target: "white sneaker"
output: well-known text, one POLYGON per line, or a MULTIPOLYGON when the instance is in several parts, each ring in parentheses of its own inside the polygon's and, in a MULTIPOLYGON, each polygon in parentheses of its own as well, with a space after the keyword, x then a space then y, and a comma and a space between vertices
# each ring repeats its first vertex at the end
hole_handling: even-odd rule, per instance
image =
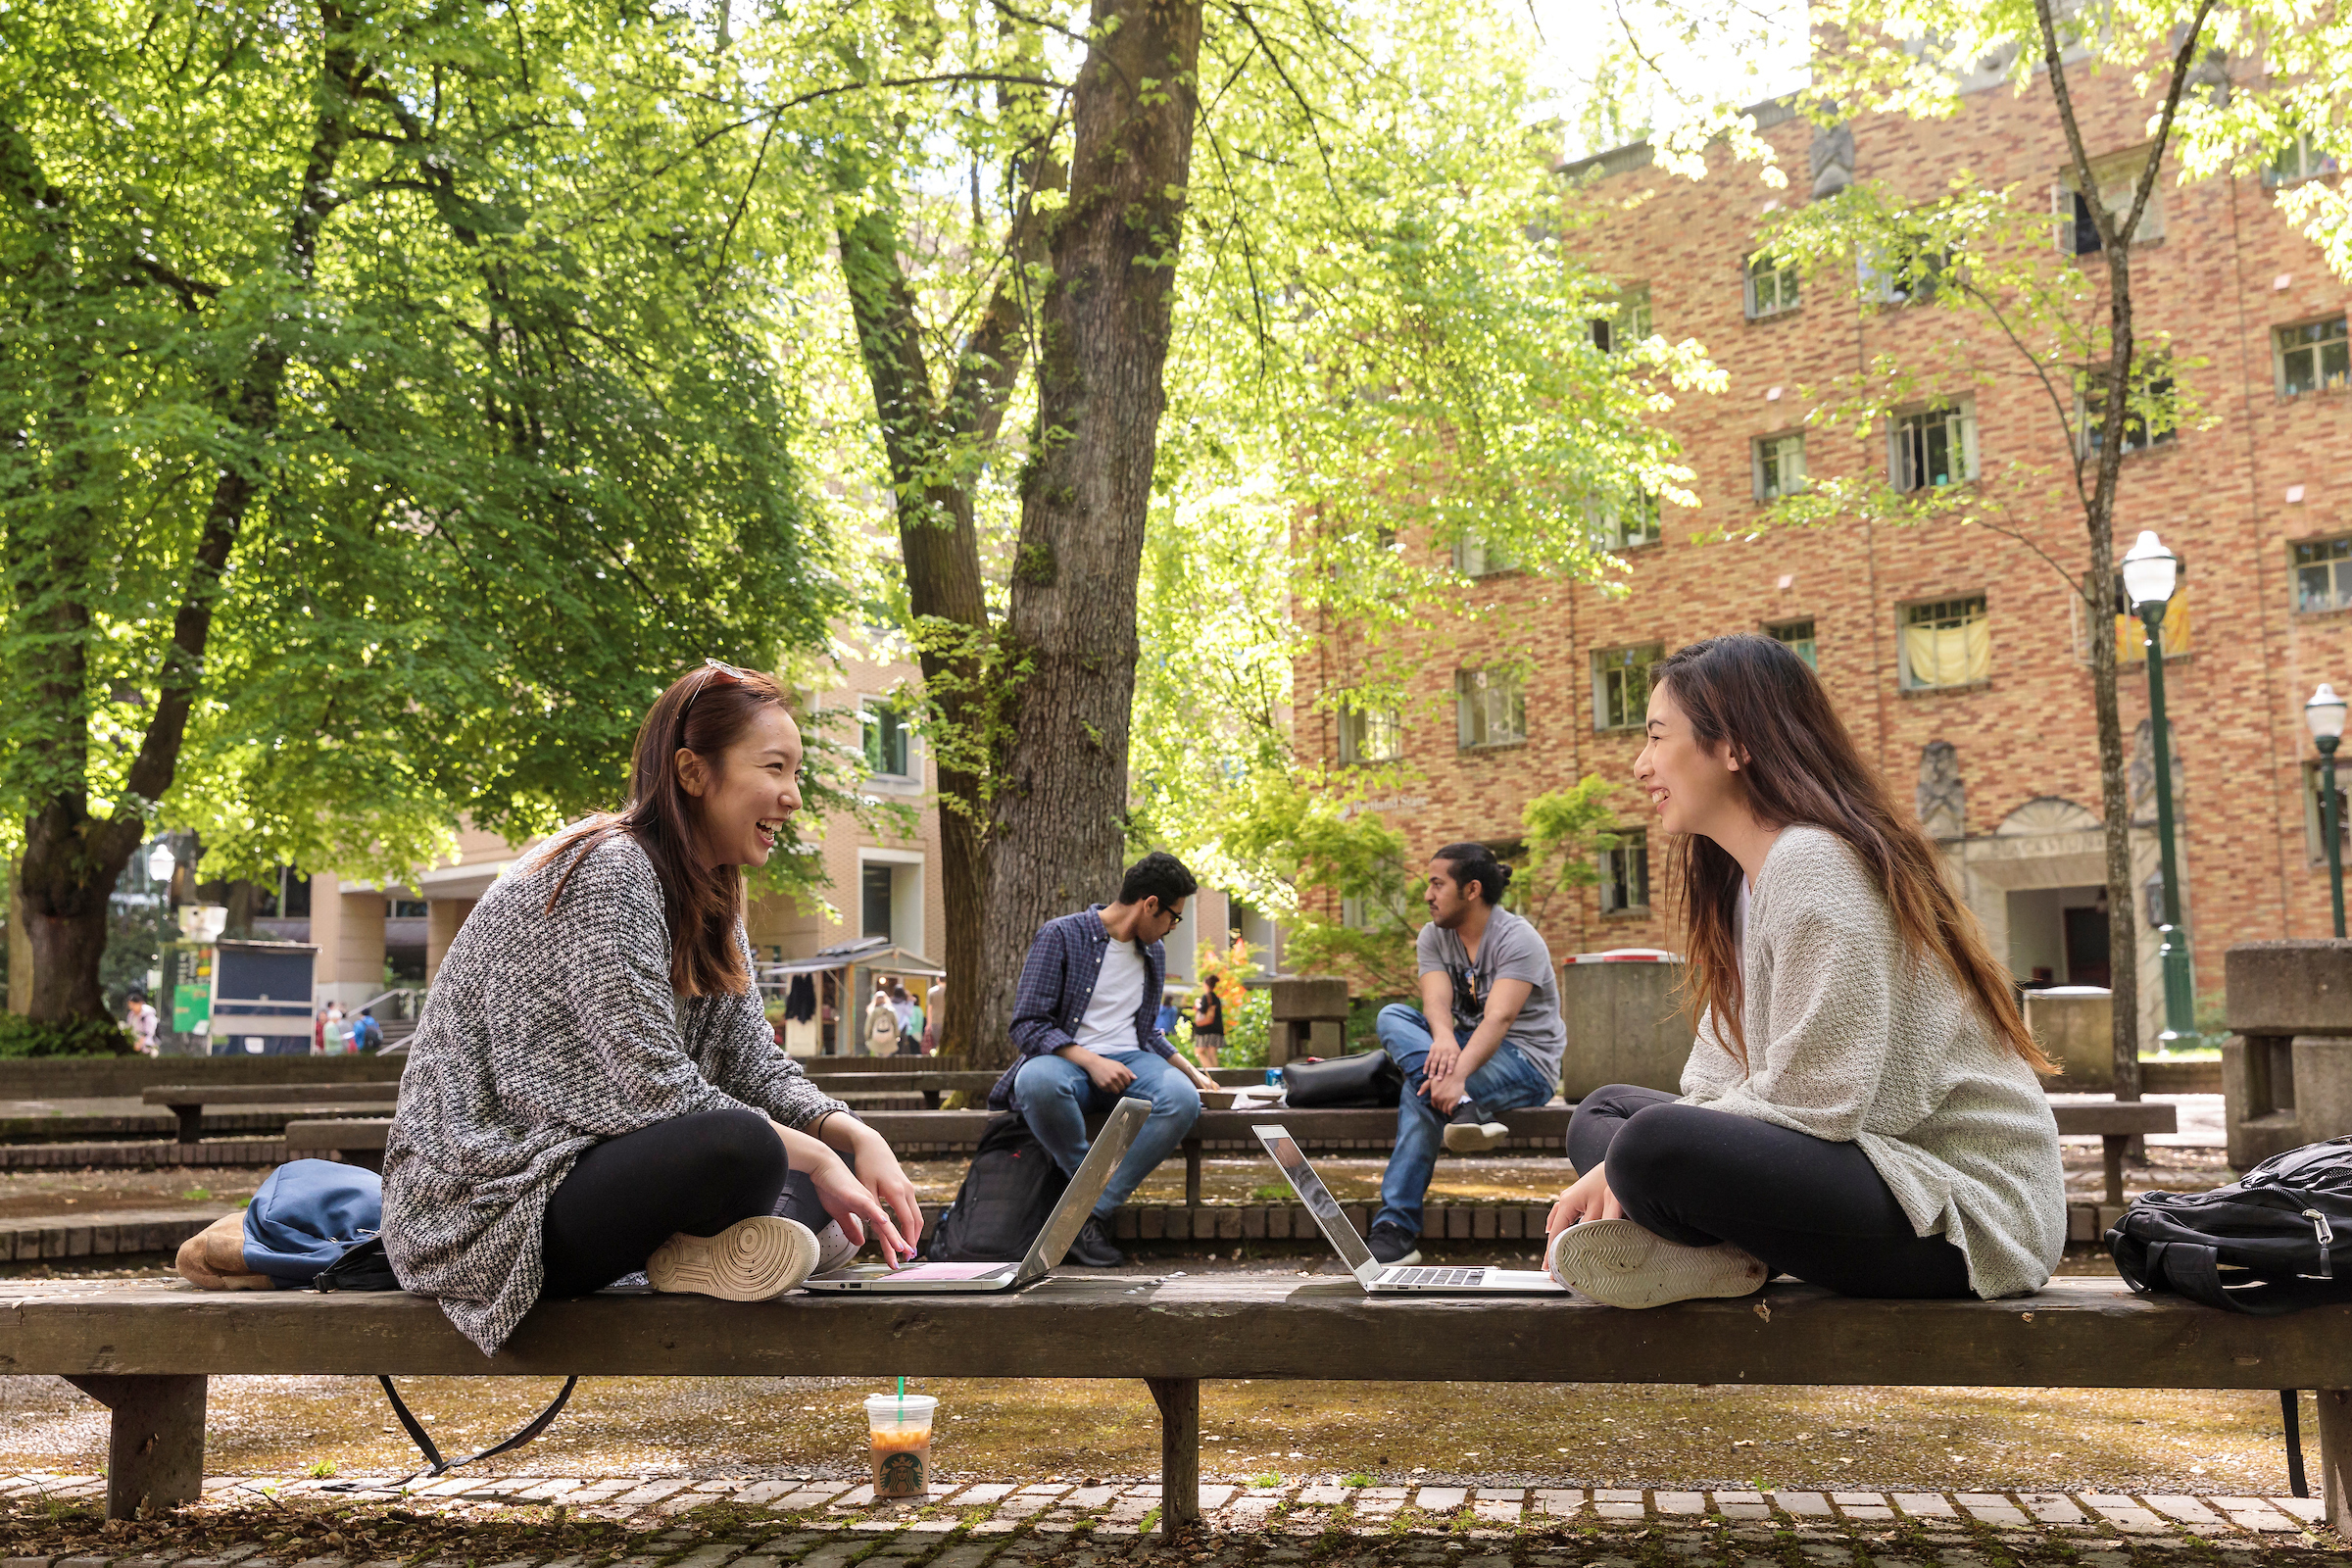
POLYGON ((818 1254, 816 1263, 810 1272, 819 1275, 829 1273, 847 1264, 855 1258, 859 1250, 858 1246, 851 1242, 837 1222, 829 1222, 822 1230, 815 1233, 818 1254))
POLYGON ((654 1252, 645 1266, 649 1284, 659 1292, 700 1294, 729 1300, 765 1300, 779 1297, 799 1286, 812 1270, 820 1253, 816 1237, 800 1222, 764 1214, 740 1221, 714 1237, 705 1238, 677 1233, 654 1252))
POLYGON ((1602 1303, 1622 1308, 1643 1308, 1692 1298, 1740 1297, 1757 1291, 1769 1276, 1763 1262, 1734 1246, 1690 1247, 1661 1239, 1628 1218, 1586 1220, 1556 1235, 1546 1256, 1546 1271, 1564 1287, 1602 1303))

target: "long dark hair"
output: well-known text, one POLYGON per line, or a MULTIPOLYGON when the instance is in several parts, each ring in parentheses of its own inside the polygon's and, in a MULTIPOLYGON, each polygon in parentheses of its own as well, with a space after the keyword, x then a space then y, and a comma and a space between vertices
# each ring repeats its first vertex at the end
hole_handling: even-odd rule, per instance
MULTIPOLYGON (((1653 683, 1666 689, 1703 746, 1730 741, 1740 750, 1748 806, 1775 829, 1807 823, 1831 833, 1855 850, 1886 900, 1908 951, 1942 961, 2007 1046, 2039 1072, 2055 1071, 2025 1026, 2009 978, 1990 956, 1976 917, 1955 899, 1939 871, 1936 850, 1915 821, 1898 809, 1881 775, 1865 761, 1812 668, 1776 638, 1737 633, 1688 645, 1654 666, 1653 683)), ((1743 990, 1733 926, 1743 870, 1731 854, 1706 837, 1690 833, 1674 844, 1671 879, 1680 885, 1690 965, 1687 983, 1718 1021, 1718 1037, 1744 1066, 1747 1057, 1741 1015, 1743 990)))
POLYGON ((721 757, 766 706, 786 707, 785 692, 772 675, 710 662, 671 683, 647 712, 634 743, 628 803, 618 811, 594 815, 559 834, 545 852, 551 858, 569 852, 570 859, 544 906, 553 911, 582 858, 603 841, 625 831, 653 863, 662 893, 671 950, 671 985, 677 996, 747 993, 751 983, 735 935, 745 907, 744 878, 739 866, 712 867, 704 862, 697 838, 701 804, 682 787, 673 759, 680 748, 697 754, 715 774, 721 757))

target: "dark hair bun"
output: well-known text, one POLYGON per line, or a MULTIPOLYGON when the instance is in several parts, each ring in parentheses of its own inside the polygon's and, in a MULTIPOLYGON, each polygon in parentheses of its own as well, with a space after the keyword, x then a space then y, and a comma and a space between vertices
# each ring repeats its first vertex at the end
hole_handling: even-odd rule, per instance
POLYGON ((1507 889, 1514 873, 1508 864, 1495 860, 1491 863, 1494 889, 1497 894, 1507 889))

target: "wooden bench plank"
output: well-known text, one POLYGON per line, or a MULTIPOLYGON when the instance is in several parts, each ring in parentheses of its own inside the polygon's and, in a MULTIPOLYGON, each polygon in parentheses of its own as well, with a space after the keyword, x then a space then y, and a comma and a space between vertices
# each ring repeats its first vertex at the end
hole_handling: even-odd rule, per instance
POLYGON ((245 1085, 227 1086, 173 1085, 150 1087, 142 1091, 140 1099, 147 1104, 243 1105, 248 1104, 290 1105, 333 1104, 340 1105, 391 1104, 397 1102, 398 1081, 297 1086, 245 1085))
POLYGON ((430 1299, 398 1294, 206 1293, 172 1282, 8 1282, 0 1296, 0 1371, 26 1374, 400 1374, 765 1376, 927 1375, 1216 1378, 1390 1379, 1556 1382, 2256 1389, 2340 1385, 2352 1345, 2352 1305, 2319 1307, 2277 1319, 2228 1313, 2173 1298, 2136 1298, 2113 1278, 2059 1279, 2035 1296, 1993 1301, 1889 1301, 1838 1298, 1812 1287, 1779 1284, 1758 1298, 1624 1312, 1573 1298, 1369 1298, 1344 1276, 1060 1277, 1023 1292, 969 1296, 794 1298, 771 1303, 733 1303, 698 1297, 616 1292, 539 1307, 496 1358, 485 1358, 453 1330, 430 1299))

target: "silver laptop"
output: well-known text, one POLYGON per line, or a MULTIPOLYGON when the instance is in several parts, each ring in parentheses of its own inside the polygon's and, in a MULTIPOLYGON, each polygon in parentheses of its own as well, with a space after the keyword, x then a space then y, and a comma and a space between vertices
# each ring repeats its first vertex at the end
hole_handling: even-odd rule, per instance
POLYGON ((1150 1101, 1124 1097, 1114 1106, 1036 1240, 1020 1262, 914 1262, 895 1268, 878 1262, 853 1264, 804 1281, 808 1291, 912 1294, 988 1292, 1017 1289, 1047 1276, 1061 1260, 1150 1113, 1150 1101))
POLYGON ((1482 1266, 1461 1267, 1383 1264, 1377 1260, 1284 1127, 1277 1125, 1254 1125, 1251 1130, 1366 1293, 1514 1294, 1566 1295, 1570 1293, 1543 1271, 1520 1271, 1482 1266))

